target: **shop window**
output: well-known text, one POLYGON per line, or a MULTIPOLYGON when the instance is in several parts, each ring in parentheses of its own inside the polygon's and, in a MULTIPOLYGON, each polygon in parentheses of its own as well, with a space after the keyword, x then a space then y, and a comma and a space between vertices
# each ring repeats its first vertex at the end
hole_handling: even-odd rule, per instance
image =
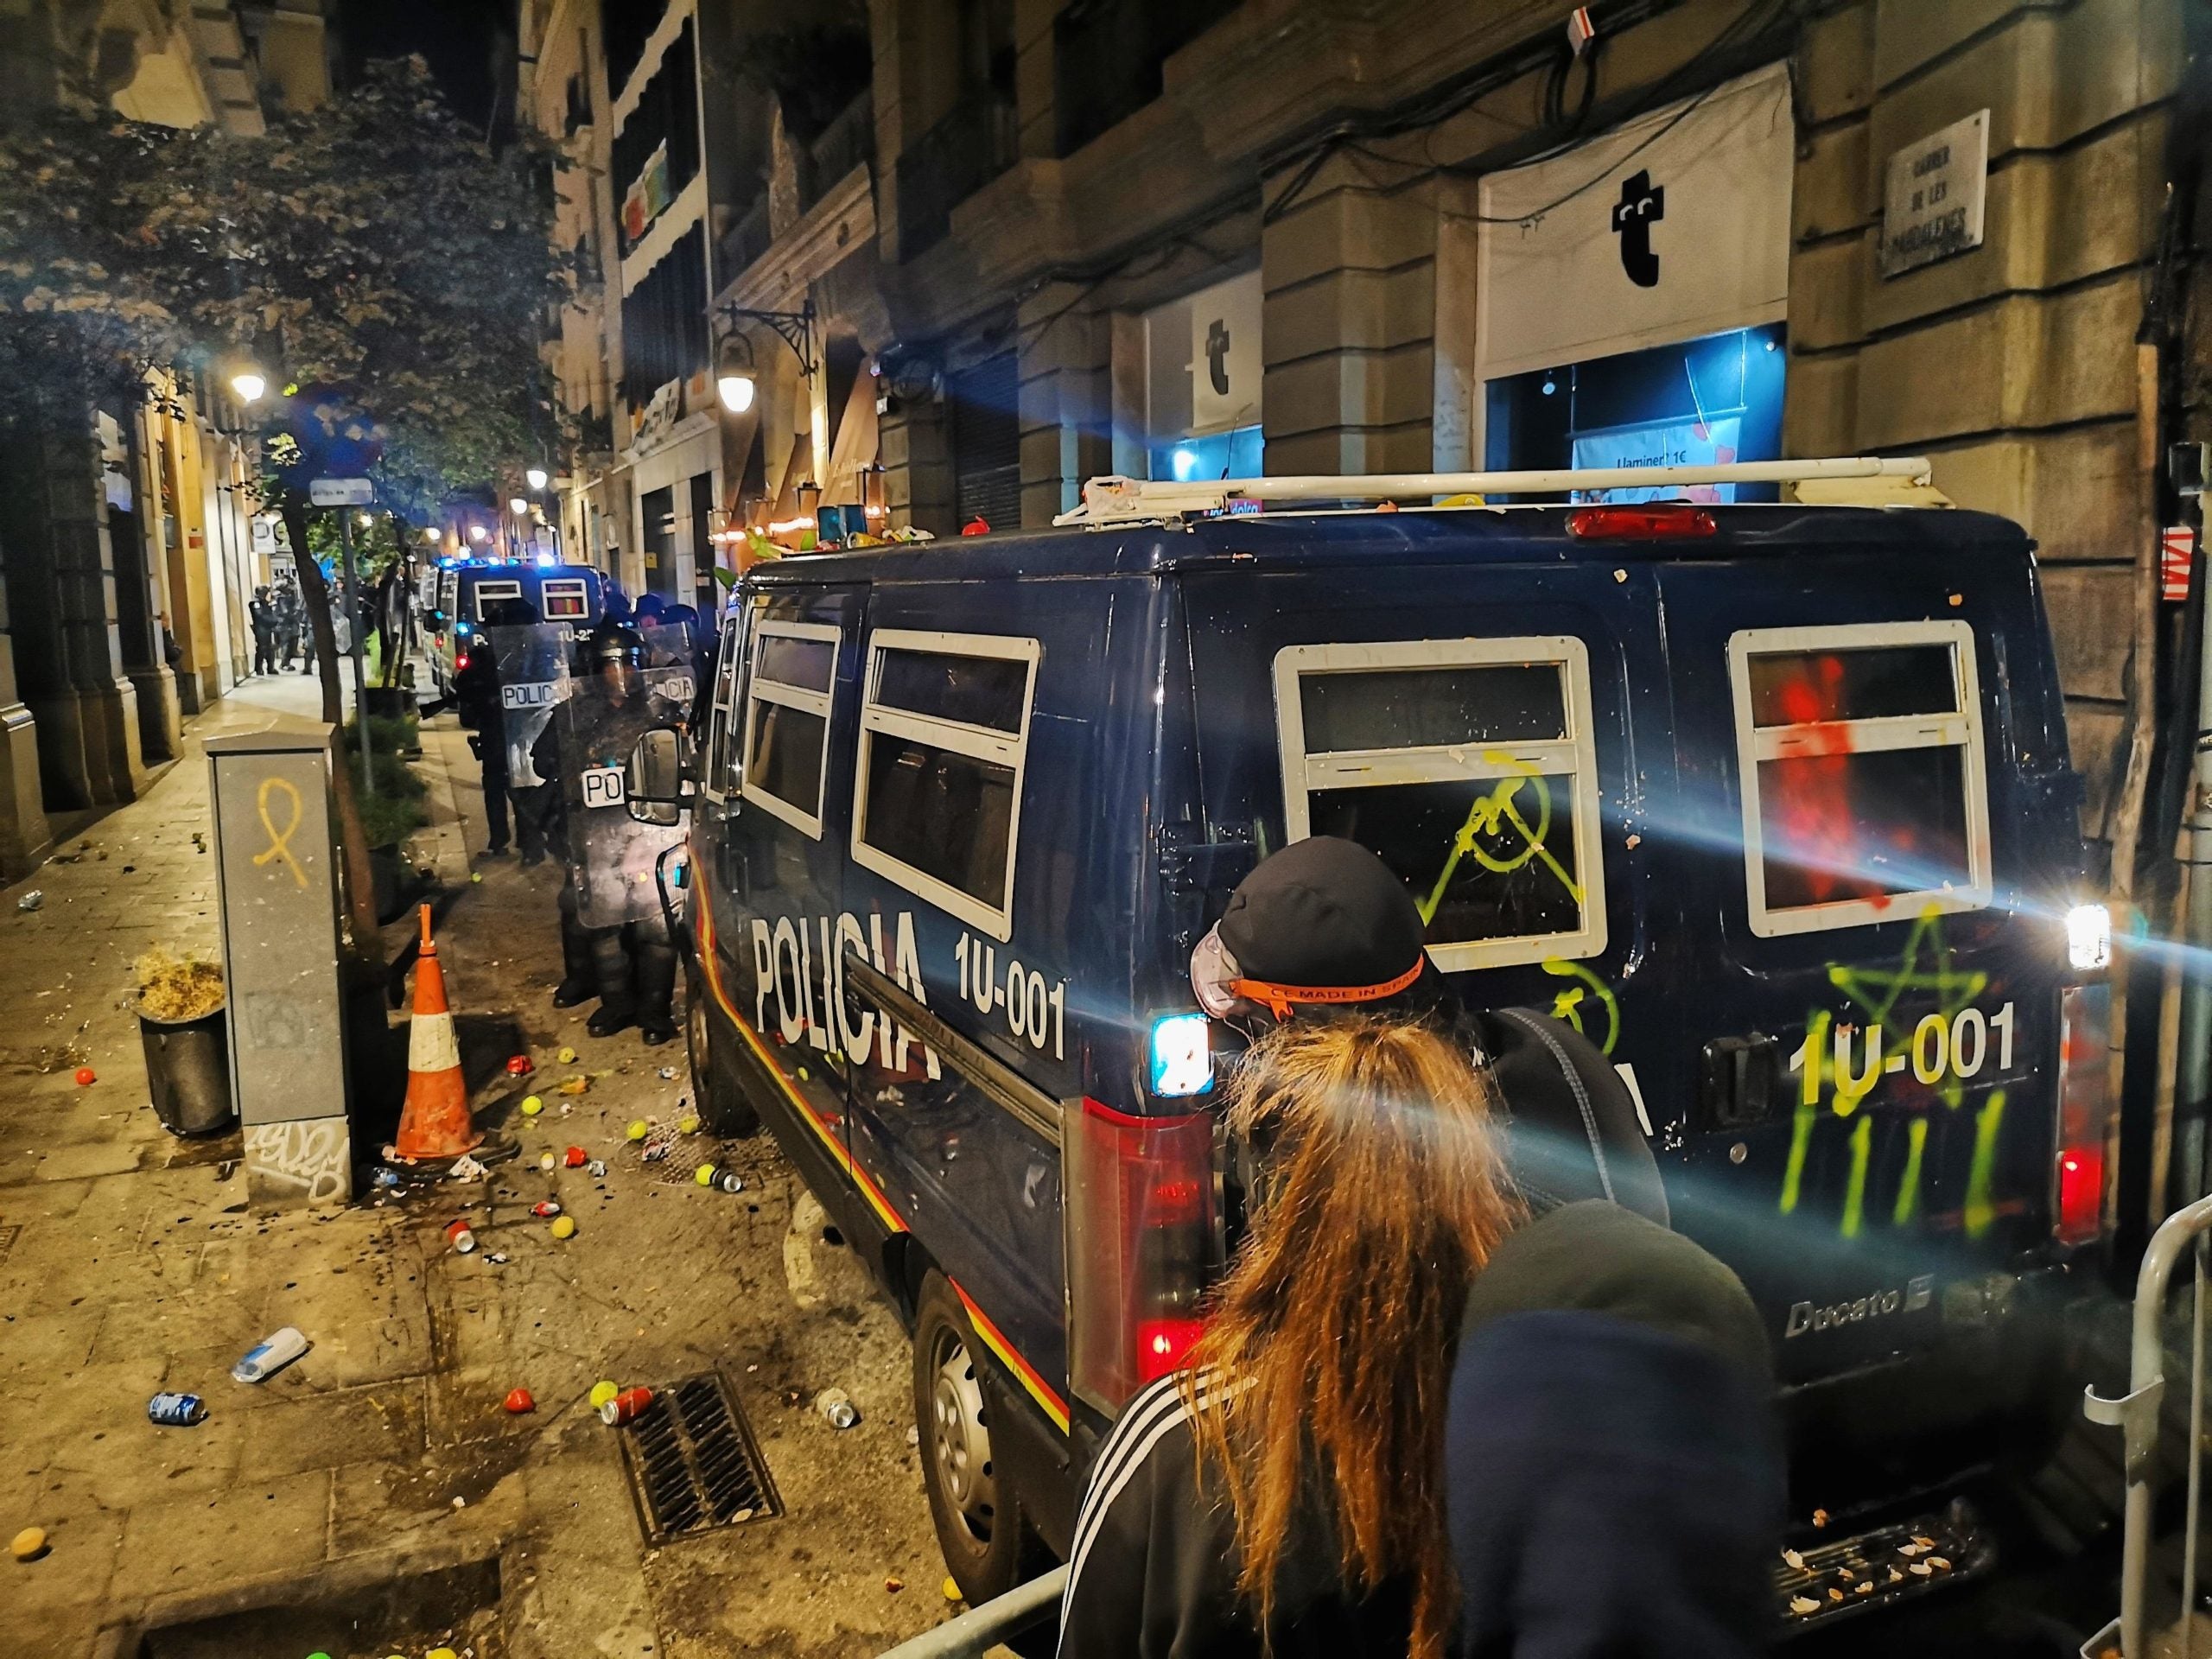
MULTIPOLYGON (((1785 353, 1782 325, 1726 331, 1698 340, 1527 372, 1486 383, 1485 465, 1494 470, 1710 464, 1779 459, 1785 353)), ((1669 490, 1633 489, 1576 493, 1576 499, 1633 501, 1661 497, 1718 502, 1776 499, 1775 486, 1703 486, 1669 490)))
POLYGON ((1152 479, 1185 481, 1259 475, 1263 472, 1262 410, 1262 286, 1258 271, 1250 271, 1154 308, 1146 314, 1146 406, 1144 413, 1148 474, 1152 479))
POLYGON ((1011 909, 1020 791, 1039 646, 1034 639, 879 630, 871 638, 868 691, 862 707, 852 846, 854 859, 1001 942, 1012 938, 1011 909))
POLYGON ((1430 955, 1446 970, 1597 956, 1605 948, 1606 925, 1599 841, 1599 806, 1586 650, 1577 638, 1549 637, 1296 645, 1277 654, 1274 673, 1288 838, 1334 834, 1370 847, 1406 882, 1423 912, 1430 955))
POLYGON ((1972 628, 1963 621, 1940 621, 1743 631, 1731 637, 1728 651, 1736 716, 1750 923, 1755 935, 1771 937, 1979 908, 1991 902, 1991 857, 1981 719, 1972 628))

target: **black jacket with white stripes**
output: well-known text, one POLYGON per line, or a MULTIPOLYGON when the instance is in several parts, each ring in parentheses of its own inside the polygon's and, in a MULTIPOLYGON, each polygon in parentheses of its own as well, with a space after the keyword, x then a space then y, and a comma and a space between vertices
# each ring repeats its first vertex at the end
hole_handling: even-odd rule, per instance
POLYGON ((1411 1636, 1411 1578, 1391 1580, 1361 1596, 1345 1585, 1326 1504, 1319 1499, 1301 1504, 1276 1578, 1276 1599, 1264 1644, 1249 1605, 1239 1597, 1232 1513, 1217 1478, 1200 1478, 1190 1410, 1173 1376, 1150 1385, 1128 1403, 1101 1451, 1077 1523, 1058 1651, 1061 1659, 1254 1659, 1265 1652, 1278 1659, 1405 1659, 1411 1636))

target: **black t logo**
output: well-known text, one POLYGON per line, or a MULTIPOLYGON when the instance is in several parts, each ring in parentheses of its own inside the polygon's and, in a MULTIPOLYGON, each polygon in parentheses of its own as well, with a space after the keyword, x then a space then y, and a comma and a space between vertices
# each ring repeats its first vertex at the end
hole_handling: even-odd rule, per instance
POLYGON ((1620 239, 1620 256, 1624 270, 1632 283, 1645 289, 1657 286, 1661 259, 1651 245, 1650 225, 1664 218, 1664 188, 1652 185, 1649 171, 1640 170, 1624 180, 1619 203, 1612 209, 1611 226, 1620 239))
POLYGON ((1230 346, 1230 334, 1224 321, 1217 319, 1210 322, 1205 344, 1205 354, 1208 361, 1210 382, 1216 395, 1226 396, 1230 389, 1226 369, 1226 357, 1230 346))

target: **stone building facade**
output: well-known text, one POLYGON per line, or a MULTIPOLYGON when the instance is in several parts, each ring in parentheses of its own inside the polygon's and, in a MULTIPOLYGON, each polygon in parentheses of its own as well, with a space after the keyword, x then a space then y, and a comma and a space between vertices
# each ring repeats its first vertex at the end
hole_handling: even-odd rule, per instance
MULTIPOLYGON (((1039 525, 1075 503, 1086 477, 1452 470, 1648 456, 1926 454, 1951 499, 2018 518, 2040 543, 2090 835, 2106 835, 2125 769, 2141 553, 2172 511, 2145 457, 2195 429, 2195 385, 2175 341, 2149 382, 2137 346, 2162 268, 2190 56, 2180 0, 1621 0, 1586 9, 1596 39, 1571 43, 1563 8, 1524 2, 1441 9, 1406 0, 1197 0, 1169 9, 1096 0, 869 0, 866 171, 812 167, 803 193, 772 97, 770 131, 718 181, 715 308, 812 308, 876 391, 867 434, 895 524, 1039 525), (1975 212, 1978 238, 1948 223, 1941 192, 1919 231, 1885 207, 1891 173, 1917 168, 1975 212)), ((802 441, 817 482, 852 405, 825 360, 812 377, 755 331, 762 405, 724 423, 715 502, 734 513, 748 487, 787 507, 802 441)))

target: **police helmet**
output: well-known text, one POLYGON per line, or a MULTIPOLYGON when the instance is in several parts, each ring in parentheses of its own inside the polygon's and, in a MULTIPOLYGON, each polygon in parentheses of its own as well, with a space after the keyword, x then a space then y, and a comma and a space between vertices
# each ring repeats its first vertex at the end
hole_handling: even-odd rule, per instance
POLYGON ((604 620, 588 636, 584 647, 585 668, 594 674, 617 664, 639 670, 644 665, 645 643, 641 635, 625 623, 604 620))

